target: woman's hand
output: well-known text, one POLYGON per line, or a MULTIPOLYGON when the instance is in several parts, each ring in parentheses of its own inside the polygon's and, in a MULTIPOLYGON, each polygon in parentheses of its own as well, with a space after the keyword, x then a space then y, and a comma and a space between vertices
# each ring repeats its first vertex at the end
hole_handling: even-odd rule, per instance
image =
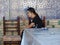
POLYGON ((26 28, 30 28, 33 27, 34 23, 29 24, 31 25, 26 26, 26 28))

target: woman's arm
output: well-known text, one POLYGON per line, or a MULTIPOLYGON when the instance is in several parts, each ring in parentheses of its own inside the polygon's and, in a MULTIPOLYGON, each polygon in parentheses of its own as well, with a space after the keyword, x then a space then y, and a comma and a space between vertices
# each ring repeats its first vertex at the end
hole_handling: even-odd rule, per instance
POLYGON ((33 27, 34 23, 32 23, 30 24, 25 28, 29 28, 33 27))

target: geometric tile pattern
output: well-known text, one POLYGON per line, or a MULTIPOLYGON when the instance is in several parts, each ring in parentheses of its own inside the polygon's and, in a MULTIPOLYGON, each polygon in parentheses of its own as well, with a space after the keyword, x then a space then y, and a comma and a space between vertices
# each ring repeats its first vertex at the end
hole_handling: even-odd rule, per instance
POLYGON ((25 8, 30 7, 34 7, 39 15, 40 16, 46 16, 47 19, 60 19, 60 0, 0 0, 0 20, 2 20, 2 17, 5 16, 7 20, 8 19, 13 19, 17 17, 18 16, 22 16, 20 15, 26 16, 24 10, 25 8))

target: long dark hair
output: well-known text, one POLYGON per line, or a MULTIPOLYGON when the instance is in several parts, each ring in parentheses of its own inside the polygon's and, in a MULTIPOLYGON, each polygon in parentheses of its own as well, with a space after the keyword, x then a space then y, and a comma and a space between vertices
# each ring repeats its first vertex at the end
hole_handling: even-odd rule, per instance
MULTIPOLYGON (((34 8, 30 7, 28 7, 27 11, 29 11, 36 15, 37 17, 38 15, 35 10, 34 8)), ((29 25, 31 22, 31 18, 28 17, 29 21, 29 25)))
POLYGON ((35 10, 34 8, 30 7, 26 10, 31 12, 34 13, 37 17, 38 15, 35 10))

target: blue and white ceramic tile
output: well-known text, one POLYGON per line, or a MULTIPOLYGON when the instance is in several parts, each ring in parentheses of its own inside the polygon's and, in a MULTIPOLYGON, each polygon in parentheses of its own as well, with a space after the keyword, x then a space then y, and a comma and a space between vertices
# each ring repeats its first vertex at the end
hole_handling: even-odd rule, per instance
POLYGON ((2 18, 4 16, 6 17, 6 19, 16 18, 19 15, 20 16, 20 15, 23 15, 26 16, 26 14, 24 13, 24 9, 28 7, 34 7, 39 15, 39 16, 46 16, 47 19, 60 19, 60 0, 0 0, 0 20, 2 20, 2 18), (24 13, 24 14, 23 13, 24 13))

